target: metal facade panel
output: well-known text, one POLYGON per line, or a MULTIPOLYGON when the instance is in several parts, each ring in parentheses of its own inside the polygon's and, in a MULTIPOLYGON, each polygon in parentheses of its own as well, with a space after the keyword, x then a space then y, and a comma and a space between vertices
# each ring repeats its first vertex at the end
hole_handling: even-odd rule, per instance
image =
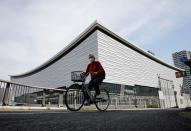
POLYGON ((97 57, 97 31, 96 31, 87 38, 80 44, 70 52, 60 59, 53 64, 37 73, 34 74, 26 77, 16 78, 12 78, 11 80, 15 82, 31 85, 41 86, 48 87, 53 87, 55 88, 63 86, 68 86, 72 83, 70 79, 71 79, 71 71, 80 70, 84 70, 85 72, 86 67, 89 62, 88 58, 88 54, 92 53, 93 54, 97 57))
POLYGON ((175 77, 175 73, 176 71, 160 64, 150 59, 131 49, 112 38, 99 31, 98 32, 98 57, 101 62, 105 68, 106 72, 106 77, 105 81, 119 84, 132 85, 136 85, 134 84, 153 87, 158 87, 158 75, 159 75, 163 78, 170 79, 168 80, 173 80, 175 87, 179 87, 179 85, 183 83, 181 79, 176 79, 175 77))

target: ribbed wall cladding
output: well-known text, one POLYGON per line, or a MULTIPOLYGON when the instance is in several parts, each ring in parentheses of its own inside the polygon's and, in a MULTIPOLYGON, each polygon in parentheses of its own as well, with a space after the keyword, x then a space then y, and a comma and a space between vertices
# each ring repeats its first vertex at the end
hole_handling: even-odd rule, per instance
POLYGON ((14 78, 11 79, 12 81, 30 85, 42 86, 47 87, 51 87, 55 88, 63 86, 68 86, 72 84, 71 79, 71 72, 77 70, 81 70, 85 71, 86 67, 89 62, 88 58, 88 54, 92 53, 93 54, 97 57, 97 31, 96 31, 87 38, 80 44, 70 52, 60 59, 51 65, 41 71, 26 77, 14 78))

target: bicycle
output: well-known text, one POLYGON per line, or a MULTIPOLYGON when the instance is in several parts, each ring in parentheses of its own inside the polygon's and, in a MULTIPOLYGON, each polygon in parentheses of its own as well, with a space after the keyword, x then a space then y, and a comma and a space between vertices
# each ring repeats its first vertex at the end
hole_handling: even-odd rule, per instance
POLYGON ((110 102, 110 97, 108 91, 104 89, 100 89, 100 94, 98 95, 96 95, 95 91, 89 91, 88 87, 89 86, 85 85, 85 81, 87 77, 83 71, 75 71, 71 72, 71 81, 75 82, 67 89, 65 96, 65 103, 67 108, 71 111, 78 111, 83 107, 85 99, 85 94, 87 94, 89 96, 90 100, 92 103, 89 105, 94 104, 95 104, 96 108, 100 111, 106 111, 109 106, 110 102), (79 84, 80 83, 82 84, 79 84))

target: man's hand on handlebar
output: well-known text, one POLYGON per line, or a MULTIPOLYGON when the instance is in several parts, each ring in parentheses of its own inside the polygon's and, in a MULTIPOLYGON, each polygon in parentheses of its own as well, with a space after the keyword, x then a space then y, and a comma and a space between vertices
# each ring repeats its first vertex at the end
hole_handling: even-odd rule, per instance
POLYGON ((81 76, 88 76, 89 73, 83 72, 82 71, 81 76))

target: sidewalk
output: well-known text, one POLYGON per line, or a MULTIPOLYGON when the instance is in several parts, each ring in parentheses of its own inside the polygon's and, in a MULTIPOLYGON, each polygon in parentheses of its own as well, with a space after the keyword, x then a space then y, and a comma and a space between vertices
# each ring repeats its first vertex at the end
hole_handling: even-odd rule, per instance
POLYGON ((3 111, 3 112, 6 111, 51 111, 49 110, 56 111, 60 111, 67 110, 67 108, 65 107, 36 107, 22 106, 0 106, 0 112, 3 111))
MULTIPOLYGON (((35 107, 19 106, 0 106, 0 112, 13 111, 67 111, 67 108, 65 107, 35 107)), ((128 110, 163 110, 160 108, 125 108, 127 109, 121 108, 123 109, 117 108, 118 109, 111 108, 106 109, 109 111, 115 111, 119 110, 121 111, 125 110, 123 111, 128 110)), ((80 110, 83 111, 93 111, 95 110, 96 112, 97 108, 94 106, 85 106, 80 110)))

